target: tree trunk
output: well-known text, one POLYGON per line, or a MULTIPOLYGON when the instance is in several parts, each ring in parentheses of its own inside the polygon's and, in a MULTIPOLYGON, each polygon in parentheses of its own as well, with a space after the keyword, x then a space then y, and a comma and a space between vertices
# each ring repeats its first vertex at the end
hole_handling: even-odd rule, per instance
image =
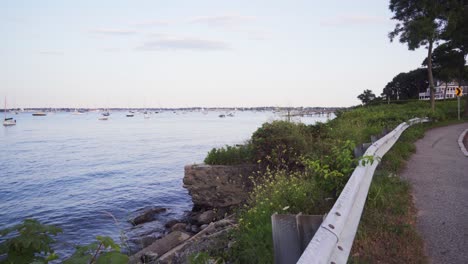
POLYGON ((428 54, 427 60, 428 70, 428 75, 430 90, 431 104, 431 108, 434 113, 435 109, 435 93, 433 76, 432 71, 432 55, 433 41, 431 40, 429 41, 428 54))
POLYGON ((445 87, 443 100, 445 101, 446 99, 446 93, 448 89, 448 81, 446 81, 446 83, 445 87))

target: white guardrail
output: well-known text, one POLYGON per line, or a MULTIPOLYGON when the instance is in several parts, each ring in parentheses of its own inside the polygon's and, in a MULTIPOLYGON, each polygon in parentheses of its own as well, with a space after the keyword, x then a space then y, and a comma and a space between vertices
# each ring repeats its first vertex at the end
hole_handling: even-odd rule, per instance
POLYGON ((333 264, 346 263, 349 255, 360 220, 374 172, 381 158, 396 142, 402 133, 410 126, 417 123, 428 122, 428 118, 414 118, 402 124, 374 143, 365 152, 364 156, 373 156, 374 160, 371 165, 369 161, 364 165, 360 164, 356 167, 333 207, 326 217, 303 253, 297 263, 302 264, 333 264))

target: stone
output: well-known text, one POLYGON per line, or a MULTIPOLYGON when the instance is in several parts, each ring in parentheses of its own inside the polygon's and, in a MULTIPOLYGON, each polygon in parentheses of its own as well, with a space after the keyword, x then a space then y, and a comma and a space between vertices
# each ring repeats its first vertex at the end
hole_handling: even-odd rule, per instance
POLYGON ((192 225, 191 228, 191 232, 193 233, 197 233, 201 230, 200 229, 197 225, 192 225))
POLYGON ((179 220, 173 219, 171 220, 169 220, 165 225, 166 228, 172 228, 175 224, 179 223, 179 220))
POLYGON ((198 223, 202 225, 203 224, 208 224, 216 220, 217 214, 212 210, 207 210, 196 217, 195 219, 198 223))
POLYGON ((182 231, 186 230, 187 223, 186 225, 186 223, 178 223, 174 225, 171 228, 171 230, 172 232, 177 231, 182 231))
POLYGON ((257 169, 257 165, 239 165, 235 166, 213 165, 207 165, 201 164, 199 165, 189 165, 185 166, 185 172, 183 180, 184 186, 192 197, 194 207, 211 208, 220 208, 238 205, 246 200, 250 191, 253 186, 249 178, 257 169))
POLYGON ((150 258, 152 262, 159 256, 161 256, 173 248, 190 238, 189 234, 179 231, 175 231, 160 239, 155 241, 149 246, 143 249, 130 257, 129 263, 134 263, 132 264, 141 263, 148 263, 147 259, 150 258))
POLYGON ((219 221, 211 223, 203 230, 198 233, 158 258, 157 263, 163 264, 183 263, 187 263, 187 259, 194 254, 198 252, 212 252, 210 251, 219 252, 225 250, 231 241, 230 240, 229 232, 234 227, 234 222, 228 219, 223 219, 219 221))
POLYGON ((159 213, 164 212, 168 209, 160 207, 159 207, 153 207, 149 208, 144 208, 136 212, 137 215, 129 219, 129 222, 135 226, 141 224, 152 221, 153 220, 155 215, 159 213))
POLYGON ((203 230, 207 227, 208 227, 208 224, 204 224, 200 226, 200 229, 203 230))

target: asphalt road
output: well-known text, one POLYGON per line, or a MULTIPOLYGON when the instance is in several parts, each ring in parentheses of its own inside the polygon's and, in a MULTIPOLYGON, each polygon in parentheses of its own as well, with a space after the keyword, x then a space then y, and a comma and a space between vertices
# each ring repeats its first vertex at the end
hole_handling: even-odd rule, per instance
POLYGON ((412 186, 415 203, 418 210, 417 227, 425 242, 426 253, 433 263, 468 263, 468 158, 463 155, 457 143, 458 138, 462 131, 468 128, 467 123, 433 129, 427 131, 424 137, 416 142, 416 152, 407 163, 407 167, 402 174, 402 177, 408 179, 412 186))

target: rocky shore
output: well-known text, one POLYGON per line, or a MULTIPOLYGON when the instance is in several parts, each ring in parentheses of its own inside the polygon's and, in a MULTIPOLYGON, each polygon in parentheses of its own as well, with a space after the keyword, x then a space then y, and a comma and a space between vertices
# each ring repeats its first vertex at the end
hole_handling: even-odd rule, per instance
POLYGON ((229 231, 236 226, 233 210, 247 199, 252 186, 249 177, 256 169, 254 165, 228 166, 186 165, 183 182, 192 198, 193 204, 193 210, 187 213, 180 219, 172 219, 163 223, 160 219, 166 219, 170 214, 170 208, 156 207, 148 207, 137 211, 128 221, 134 226, 132 233, 130 252, 134 253, 130 258, 130 263, 187 263, 189 257, 201 252, 219 252, 228 249, 233 243, 229 235, 229 231))

